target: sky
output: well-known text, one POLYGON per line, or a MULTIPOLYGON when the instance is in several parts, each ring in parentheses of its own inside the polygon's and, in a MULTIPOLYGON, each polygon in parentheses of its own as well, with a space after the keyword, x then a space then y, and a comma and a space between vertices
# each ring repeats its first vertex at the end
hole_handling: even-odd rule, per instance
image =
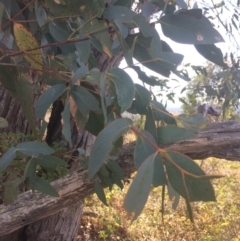
MULTIPOLYGON (((193 45, 179 44, 164 36, 163 32, 162 34, 160 23, 155 27, 159 33, 161 39, 167 42, 175 53, 183 54, 184 58, 182 62, 182 66, 186 64, 195 65, 203 65, 207 63, 207 60, 198 53, 193 45)), ((216 44, 216 46, 222 50, 223 54, 227 53, 231 49, 231 45, 229 45, 229 40, 226 36, 225 31, 219 24, 218 26, 216 21, 217 29, 224 38, 225 38, 225 42, 216 44)), ((169 84, 170 88, 174 88, 174 92, 180 93, 182 88, 189 83, 185 81, 176 76, 171 74, 170 79, 173 78, 178 80, 176 81, 172 80, 169 84)), ((136 72, 130 68, 125 68, 127 65, 125 61, 123 60, 120 65, 121 69, 122 68, 131 76, 135 83, 143 84, 138 78, 138 76, 136 72)), ((170 101, 167 102, 167 109, 180 109, 182 103, 178 99, 179 97, 184 96, 184 92, 183 95, 176 94, 174 99, 176 103, 173 103, 170 101)), ((165 79, 165 77, 161 76, 143 66, 141 68, 147 75, 151 75, 159 77, 161 79, 165 79)), ((232 11, 227 11, 223 15, 223 20, 226 21, 232 16, 232 11)), ((190 77, 194 77, 195 73, 190 67, 188 69, 190 77)), ((155 93, 159 92, 159 87, 155 87, 150 89, 155 93)), ((240 44, 239 34, 233 33, 235 37, 236 34, 236 39, 240 44)))

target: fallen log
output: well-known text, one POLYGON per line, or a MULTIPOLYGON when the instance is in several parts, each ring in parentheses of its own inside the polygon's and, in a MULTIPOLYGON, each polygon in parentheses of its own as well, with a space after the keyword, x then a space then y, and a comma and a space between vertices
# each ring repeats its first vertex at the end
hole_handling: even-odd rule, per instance
MULTIPOLYGON (((36 221, 54 214, 67 207, 81 200, 94 193, 93 184, 88 181, 83 181, 83 177, 84 169, 81 168, 64 177, 51 183, 58 192, 60 197, 56 198, 37 192, 33 193, 29 191, 21 194, 13 203, 7 206, 0 205, 0 236, 6 235, 27 225, 36 221)), ((201 159, 209 157, 216 157, 234 161, 240 160, 240 122, 224 122, 213 124, 207 128, 197 133, 195 137, 187 140, 181 141, 161 147, 168 150, 180 152, 194 159, 201 159)), ((118 153, 118 162, 123 169, 126 177, 127 177, 136 170, 133 161, 133 153, 135 142, 133 142, 123 146, 118 153)))

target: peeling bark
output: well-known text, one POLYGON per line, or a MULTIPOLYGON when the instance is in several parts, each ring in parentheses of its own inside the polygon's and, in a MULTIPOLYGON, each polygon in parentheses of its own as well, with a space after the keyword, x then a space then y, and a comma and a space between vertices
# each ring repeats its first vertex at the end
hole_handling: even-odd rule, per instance
MULTIPOLYGON (((64 207, 73 205, 94 192, 93 184, 88 182, 83 182, 83 169, 81 168, 66 176, 51 183, 60 195, 59 199, 37 192, 33 194, 30 191, 19 195, 18 199, 8 206, 0 205, 0 224, 1 222, 0 236, 8 234, 36 221, 47 217, 56 213, 64 207)), ((164 146, 165 149, 173 151, 178 151, 187 155, 192 158, 197 159, 204 158, 212 156, 225 158, 231 160, 240 160, 240 122, 225 122, 223 123, 217 123, 212 125, 208 128, 198 133, 194 138, 178 142, 171 145, 164 146)), ((131 142, 120 149, 118 155, 118 162, 123 169, 126 177, 129 177, 130 174, 136 170, 133 161, 133 153, 135 142, 131 142)), ((5 239, 0 239, 1 241, 5 239)))

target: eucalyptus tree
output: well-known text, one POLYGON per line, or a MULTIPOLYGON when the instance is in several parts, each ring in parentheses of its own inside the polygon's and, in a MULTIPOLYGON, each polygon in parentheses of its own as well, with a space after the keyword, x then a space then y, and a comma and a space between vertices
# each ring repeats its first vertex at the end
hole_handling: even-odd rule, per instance
MULTIPOLYGON (((215 194, 210 180, 219 176, 208 176, 190 157, 196 158, 189 149, 182 154, 180 149, 166 150, 161 146, 194 137, 197 128, 206 121, 198 115, 189 118, 185 115, 175 116, 170 114, 162 103, 158 102, 150 90, 152 86, 164 87, 164 81, 148 76, 137 64, 141 64, 165 78, 169 78, 172 73, 187 81, 190 80, 186 73, 178 70, 184 56, 174 52, 169 44, 161 38, 154 25, 160 24, 164 35, 177 43, 194 45, 198 52, 209 60, 227 70, 237 81, 239 69, 230 69, 224 61, 221 50, 214 44, 224 41, 220 33, 216 30, 200 8, 191 8, 182 0, 172 1, 154 0, 150 1, 110 0, 31 0, 24 1, 11 0, 0 0, 0 39, 0 78, 1 84, 0 95, 1 131, 19 133, 16 141, 3 146, 0 162, 2 206, 0 204, 0 240, 76 240, 82 209, 82 199, 95 191, 102 202, 107 205, 103 187, 111 187, 115 184, 122 188, 125 175, 134 170, 134 166, 128 162, 126 167, 122 160, 128 156, 133 156, 135 167, 138 171, 125 198, 124 207, 136 219, 143 209, 152 186, 162 186, 164 198, 165 187, 171 186, 177 201, 181 195, 185 200, 189 216, 193 222, 191 201, 215 201, 215 194), (137 143, 129 148, 132 153, 121 155, 123 136, 130 129, 138 135, 137 143), (146 117, 145 130, 137 130, 131 119, 122 117, 124 112, 137 113, 146 117), (124 70, 117 67, 124 57, 128 67, 136 72, 143 85, 135 84, 132 78, 124 70), (95 135, 96 139, 91 149, 88 148, 95 135), (46 119, 46 113, 51 112, 49 120, 46 119), (50 184, 56 177, 60 179, 50 184), (76 166, 80 168, 75 171, 76 166)), ((214 153, 209 150, 206 155, 214 153)))

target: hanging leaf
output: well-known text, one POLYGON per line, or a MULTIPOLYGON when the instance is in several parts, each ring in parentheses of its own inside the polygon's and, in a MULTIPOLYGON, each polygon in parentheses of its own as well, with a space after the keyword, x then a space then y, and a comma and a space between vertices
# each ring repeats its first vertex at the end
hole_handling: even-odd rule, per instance
POLYGON ((113 143, 123 134, 127 132, 132 124, 132 120, 125 118, 123 119, 118 119, 109 124, 105 129, 100 132, 95 141, 90 155, 89 164, 88 174, 89 178, 92 178, 96 173, 104 162, 108 159, 109 154, 111 151, 113 147, 113 143))
POLYGON ((71 131, 70 114, 70 105, 69 101, 66 100, 64 110, 61 115, 62 117, 63 122, 62 133, 68 143, 69 143, 70 147, 72 147, 71 131))
POLYGON ((35 5, 34 5, 36 17, 38 23, 40 27, 41 27, 47 23, 47 16, 46 12, 42 6, 38 4, 38 1, 35 1, 35 5))
POLYGON ((176 121, 173 115, 167 111, 163 105, 159 102, 155 101, 152 101, 151 104, 152 109, 154 117, 155 120, 158 121, 163 121, 168 124, 176 124, 176 121))
POLYGON ((134 96, 134 84, 132 78, 123 70, 119 68, 115 67, 114 68, 110 68, 107 72, 107 75, 112 82, 114 83, 117 94, 117 97, 118 103, 121 108, 121 113, 122 113, 128 109, 132 104, 132 103, 134 96))
POLYGON ((185 1, 183 0, 176 0, 177 5, 181 8, 183 9, 187 9, 188 7, 185 1))
MULTIPOLYGON (((137 139, 136 145, 134 151, 134 162, 137 170, 138 169, 139 169, 142 164, 145 160, 148 157, 155 152, 156 152, 155 148, 140 135, 139 135, 137 139)), ((164 170, 161 157, 159 154, 155 159, 154 166, 154 171, 153 178, 152 182, 153 186, 157 186, 164 185, 167 183, 166 176, 164 172, 164 170)), ((157 145, 153 137, 149 132, 145 131, 141 131, 142 134, 149 140, 156 145, 157 145)))
POLYGON ((18 151, 26 155, 33 156, 38 156, 40 154, 44 154, 49 155, 54 153, 54 150, 50 147, 44 142, 40 142, 30 141, 29 142, 25 142, 18 144, 16 148, 17 150, 18 151))
POLYGON ((166 15, 161 18, 160 21, 164 35, 175 41, 179 43, 188 44, 212 44, 220 42, 224 42, 224 41, 221 35, 211 26, 198 19, 188 15, 178 14, 180 15, 166 15))
POLYGON ((68 165, 65 161, 55 156, 51 155, 43 155, 41 154, 37 157, 35 157, 31 160, 35 161, 35 163, 45 168, 50 168, 54 169, 58 166, 62 166, 67 167, 68 165))
POLYGON ((172 187, 183 197, 191 201, 216 201, 213 187, 209 179, 202 180, 201 178, 193 177, 193 175, 201 177, 206 175, 202 169, 192 160, 186 156, 176 152, 168 151, 167 153, 171 159, 171 161, 165 157, 165 163, 168 179, 172 187))
POLYGON ((147 201, 151 188, 152 181, 153 177, 154 167, 154 163, 155 159, 158 154, 157 152, 149 156, 143 163, 140 167, 135 178, 134 179, 126 195, 124 202, 124 207, 129 214, 135 213, 134 214, 133 220, 135 220, 141 213, 147 201))
POLYGON ((109 8, 104 9, 103 16, 109 20, 115 19, 120 20, 126 22, 131 20, 136 14, 136 13, 130 10, 126 7, 122 6, 113 6, 109 8))
POLYGON ((104 194, 104 190, 100 182, 96 179, 94 182, 94 189, 98 197, 104 205, 108 206, 105 193, 104 194))
POLYGON ((145 115, 147 111, 147 106, 148 108, 151 99, 151 95, 149 91, 144 87, 138 84, 135 84, 135 107, 138 113, 142 115, 145 115))
POLYGON ((174 126, 166 126, 164 127, 159 127, 157 130, 158 140, 158 144, 161 145, 168 144, 183 140, 192 138, 195 136, 194 132, 180 127, 174 126))
POLYGON ((227 64, 223 62, 223 55, 221 49, 217 47, 213 44, 202 44, 200 45, 195 45, 196 50, 204 57, 208 60, 222 67, 227 67, 227 64))
POLYGON ((15 81, 14 85, 16 92, 17 99, 18 99, 24 114, 35 137, 36 138, 38 138, 39 133, 38 132, 35 121, 35 118, 33 110, 34 98, 34 92, 30 82, 28 78, 30 76, 21 74, 18 79, 19 80, 15 81))
POLYGON ((86 116, 88 115, 90 110, 97 112, 99 112, 99 103, 97 99, 88 91, 84 88, 83 87, 74 85, 75 86, 72 86, 70 93, 71 97, 72 97, 76 104, 78 109, 84 117, 88 117, 86 116))
POLYGON ((0 159, 0 173, 6 169, 16 156, 16 148, 12 147, 10 148, 4 153, 0 159))
POLYGON ((79 79, 86 75, 89 71, 87 67, 84 65, 82 66, 76 70, 72 79, 72 84, 75 84, 78 80, 79 79))
POLYGON ((75 46, 78 53, 79 58, 80 56, 80 61, 84 63, 86 63, 88 60, 90 56, 91 49, 90 40, 85 40, 87 41, 80 41, 75 43, 75 46))
POLYGON ((161 85, 157 80, 146 75, 146 73, 141 70, 139 66, 131 66, 131 68, 135 70, 137 72, 138 76, 139 79, 145 83, 151 86, 157 86, 155 85, 159 86, 161 85))
POLYGON ((150 133, 151 133, 155 140, 156 142, 158 139, 156 125, 152 109, 149 107, 147 108, 146 119, 144 129, 150 133))
POLYGON ((45 194, 55 197, 59 197, 59 195, 57 191, 50 185, 48 181, 44 180, 44 179, 37 176, 35 176, 33 180, 30 181, 30 185, 33 190, 36 190, 45 194))
POLYGON ((67 88, 66 85, 62 84, 58 84, 58 85, 53 86, 43 93, 38 100, 36 104, 35 111, 35 116, 38 118, 44 119, 46 113, 51 104, 62 95, 67 88))
POLYGON ((90 112, 89 117, 85 126, 85 129, 91 133, 92 134, 96 136, 103 130, 104 126, 104 119, 103 115, 97 114, 91 111, 90 112))
POLYGON ((114 174, 112 175, 117 176, 120 180, 124 180, 124 174, 122 169, 117 162, 111 159, 109 159, 107 163, 107 168, 111 170, 110 171, 114 174))
POLYGON ((28 50, 30 49, 39 47, 38 43, 37 42, 33 35, 21 24, 16 22, 14 22, 14 33, 16 42, 18 46, 21 51, 26 51, 23 56, 31 65, 31 67, 38 71, 39 74, 43 73, 42 72, 42 68, 43 64, 41 54, 40 49, 36 49, 29 52, 28 50))

